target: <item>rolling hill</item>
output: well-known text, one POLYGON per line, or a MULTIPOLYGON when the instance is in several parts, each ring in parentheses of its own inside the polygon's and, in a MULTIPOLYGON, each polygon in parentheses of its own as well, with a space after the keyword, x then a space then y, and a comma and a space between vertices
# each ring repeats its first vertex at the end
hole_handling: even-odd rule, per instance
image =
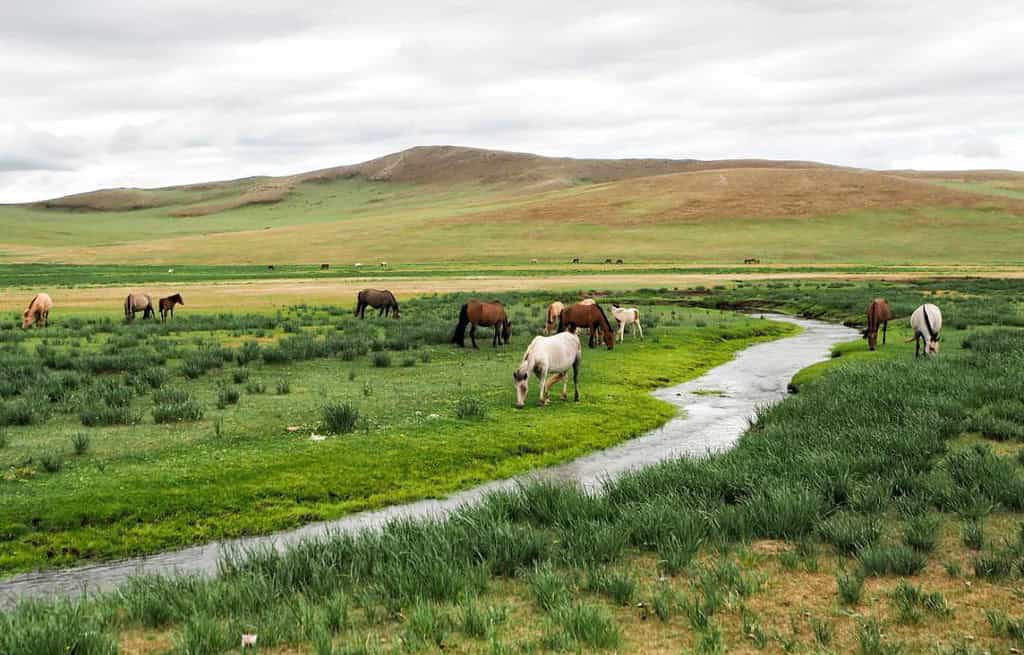
POLYGON ((945 172, 873 171, 797 161, 625 159, 613 160, 559 158, 461 147, 416 147, 366 162, 281 177, 260 177, 154 189, 109 189, 30 204, 0 206, 0 258, 6 262, 127 263, 240 263, 384 260, 399 262, 523 262, 535 258, 561 262, 570 256, 698 263, 734 263, 749 256, 776 263, 817 262, 918 263, 1018 262, 1024 239, 1024 175, 1008 171, 945 172))

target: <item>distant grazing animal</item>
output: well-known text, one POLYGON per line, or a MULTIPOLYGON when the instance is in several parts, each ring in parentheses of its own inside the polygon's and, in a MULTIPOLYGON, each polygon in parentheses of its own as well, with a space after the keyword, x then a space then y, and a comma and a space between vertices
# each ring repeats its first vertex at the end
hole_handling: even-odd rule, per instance
POLYGON ((329 270, 330 266, 330 264, 326 263, 322 263, 320 266, 320 271, 329 270))
POLYGON ((380 268, 388 268, 388 263, 386 262, 380 262, 380 268))
POLYGON ((748 258, 744 260, 744 264, 760 264, 760 260, 755 258, 748 258))
POLYGON ((539 260, 535 258, 531 259, 531 264, 537 264, 539 260))
POLYGON ((274 271, 275 270, 275 266, 273 265, 268 265, 267 269, 270 271, 274 271))
POLYGON ((891 310, 885 299, 880 298, 876 298, 869 305, 866 310, 867 316, 867 327, 864 334, 868 341, 869 350, 876 351, 878 333, 880 326, 882 331, 882 344, 886 344, 887 327, 888 321, 893 318, 891 310))
POLYGON ((620 265, 624 263, 623 259, 619 258, 621 259, 617 259, 615 263, 618 265, 620 265))
POLYGON ((363 266, 364 265, 360 262, 357 262, 352 265, 357 268, 358 268, 363 266))
POLYGON ((624 330, 627 325, 631 327, 632 335, 636 338, 638 330, 641 340, 643 337, 643 330, 640 321, 640 316, 638 308, 634 307, 623 308, 613 303, 611 311, 619 326, 618 333, 618 340, 621 344, 624 338, 624 330))
POLYGON ((545 335, 549 335, 556 329, 561 312, 565 309, 565 305, 560 301, 554 301, 548 306, 545 327, 545 335))
POLYGON ((523 408, 528 394, 529 378, 531 371, 538 379, 541 386, 537 403, 544 407, 549 401, 550 388, 559 381, 563 380, 562 400, 567 399, 568 369, 573 369, 574 401, 579 402, 578 379, 582 348, 574 325, 570 325, 567 331, 551 336, 538 336, 534 338, 527 349, 519 366, 513 374, 513 378, 516 391, 516 407, 523 408), (549 373, 555 374, 548 380, 549 373))
POLYGON ((53 302, 50 296, 45 293, 38 293, 30 302, 27 308, 23 313, 22 328, 26 329, 34 325, 44 327, 48 326, 48 319, 49 313, 53 306, 53 302))
POLYGON ((558 329, 560 333, 570 324, 580 327, 588 327, 591 331, 588 343, 589 347, 595 347, 595 336, 599 333, 610 351, 614 347, 615 339, 614 332, 602 308, 596 303, 588 304, 584 301, 564 309, 560 315, 558 329))
POLYGON ((938 355, 940 335, 942 324, 942 314, 937 306, 928 302, 918 307, 911 315, 910 322, 914 335, 910 340, 915 340, 915 358, 920 356, 921 344, 924 343, 924 356, 938 355))
POLYGON ((161 319, 161 323, 166 322, 168 315, 173 319, 175 305, 184 305, 184 301, 180 293, 176 293, 171 296, 159 299, 158 304, 161 319))
POLYGON ((174 273, 174 269, 173 268, 169 268, 167 272, 172 274, 174 273))
POLYGON ((606 258, 604 262, 606 264, 612 264, 612 259, 610 258, 606 258))
POLYGON ((494 335, 491 346, 496 347, 503 342, 506 344, 510 343, 511 323, 508 318, 503 305, 499 301, 483 302, 475 299, 467 302, 461 308, 458 322, 451 341, 461 347, 465 347, 465 331, 467 325, 471 325, 470 332, 470 338, 474 348, 478 348, 475 338, 476 327, 494 327, 494 335))
POLYGON ((130 294, 125 298, 124 306, 125 318, 129 321, 134 321, 136 312, 143 311, 143 319, 151 317, 155 320, 156 316, 156 312, 152 302, 151 296, 147 294, 130 294))
POLYGON ((357 305, 355 309, 355 315, 361 318, 365 318, 365 310, 367 306, 374 308, 379 310, 378 316, 387 316, 393 314, 393 319, 399 319, 400 315, 398 302, 393 293, 387 290, 364 289, 358 293, 357 300, 357 305))
POLYGON ((574 257, 571 263, 575 264, 579 264, 580 262, 580 258, 578 257, 574 257))

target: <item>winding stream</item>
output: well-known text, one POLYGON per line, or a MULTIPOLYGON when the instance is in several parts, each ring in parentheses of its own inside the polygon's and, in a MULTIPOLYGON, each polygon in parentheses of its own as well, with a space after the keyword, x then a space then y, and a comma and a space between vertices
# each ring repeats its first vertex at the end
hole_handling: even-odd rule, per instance
POLYGON ((828 357, 832 345, 858 337, 856 330, 837 325, 777 315, 765 317, 802 326, 803 332, 795 336, 755 345, 738 353, 732 360, 691 381, 654 392, 655 396, 674 404, 684 411, 661 427, 623 444, 553 467, 532 472, 522 477, 491 482, 439 500, 427 500, 359 513, 270 535, 217 542, 149 556, 85 566, 17 575, 0 582, 0 608, 11 608, 19 599, 67 596, 109 590, 133 575, 161 573, 192 573, 215 574, 218 558, 225 549, 249 548, 271 544, 282 550, 300 540, 334 533, 379 527, 393 519, 415 517, 441 517, 491 491, 513 487, 520 480, 531 478, 575 480, 589 490, 596 489, 606 477, 673 457, 696 456, 726 450, 735 444, 758 407, 776 402, 785 396, 790 379, 798 370, 828 357))

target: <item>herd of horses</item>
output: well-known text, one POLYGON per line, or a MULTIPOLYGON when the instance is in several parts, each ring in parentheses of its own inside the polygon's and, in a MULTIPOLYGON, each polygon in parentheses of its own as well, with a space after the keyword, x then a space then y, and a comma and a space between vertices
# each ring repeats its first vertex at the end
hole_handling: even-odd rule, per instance
MULTIPOLYGON (((513 376, 517 407, 524 407, 531 372, 537 377, 540 385, 539 405, 549 403, 550 388, 563 379, 562 400, 567 398, 568 370, 573 370, 574 400, 579 401, 578 379, 582 348, 577 329, 589 330, 588 346, 594 348, 600 338, 609 350, 623 341, 626 327, 630 327, 634 338, 643 336, 639 309, 612 304, 611 312, 618 329, 613 328, 603 308, 595 300, 587 298, 569 306, 556 300, 547 307, 544 334, 533 338, 513 376)), ((509 344, 511 339, 511 322, 503 304, 498 300, 482 301, 474 299, 462 304, 451 342, 464 348, 467 329, 473 348, 478 348, 475 336, 478 327, 493 328, 492 347, 509 344)), ((909 319, 913 334, 907 341, 915 341, 915 357, 937 355, 943 314, 935 304, 925 303, 916 308, 909 319)), ((180 293, 159 299, 155 307, 150 294, 132 292, 124 300, 124 315, 127 322, 134 321, 137 312, 143 312, 143 318, 155 318, 158 310, 163 323, 173 316, 175 306, 185 304, 180 293)), ((400 318, 399 304, 394 294, 388 290, 364 289, 358 293, 354 314, 362 320, 368 307, 378 310, 378 316, 400 318)), ((876 297, 867 307, 864 335, 872 352, 877 349, 879 332, 885 345, 888 323, 894 317, 886 299, 876 297)), ((40 293, 33 297, 23 315, 22 327, 47 326, 54 302, 48 294, 40 293)))

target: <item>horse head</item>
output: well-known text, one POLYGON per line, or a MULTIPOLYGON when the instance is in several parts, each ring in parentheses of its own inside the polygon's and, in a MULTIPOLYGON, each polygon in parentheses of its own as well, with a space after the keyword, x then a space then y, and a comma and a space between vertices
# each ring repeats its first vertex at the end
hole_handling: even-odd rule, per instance
POLYGON ((529 373, 526 361, 524 361, 520 368, 513 372, 513 377, 516 394, 516 407, 520 409, 524 407, 528 392, 528 383, 529 373))
POLYGON ((24 311, 23 315, 22 328, 25 329, 29 328, 33 323, 34 317, 31 313, 31 307, 24 311))

